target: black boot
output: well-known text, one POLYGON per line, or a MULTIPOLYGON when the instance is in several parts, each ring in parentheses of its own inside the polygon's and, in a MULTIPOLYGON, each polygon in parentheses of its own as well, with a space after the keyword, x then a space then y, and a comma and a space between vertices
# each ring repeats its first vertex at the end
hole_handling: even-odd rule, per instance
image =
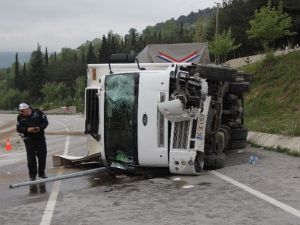
POLYGON ((39 177, 43 179, 44 179, 48 178, 45 173, 44 173, 39 176, 39 177))

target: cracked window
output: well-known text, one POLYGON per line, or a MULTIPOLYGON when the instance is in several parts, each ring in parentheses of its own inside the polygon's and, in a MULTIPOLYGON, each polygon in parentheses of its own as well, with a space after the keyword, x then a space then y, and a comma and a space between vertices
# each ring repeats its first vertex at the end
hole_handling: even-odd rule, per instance
POLYGON ((137 154, 137 112, 138 90, 138 73, 129 73, 127 74, 119 74, 106 76, 105 81, 105 148, 106 156, 110 162, 115 161, 126 163, 133 163, 134 159, 137 154))

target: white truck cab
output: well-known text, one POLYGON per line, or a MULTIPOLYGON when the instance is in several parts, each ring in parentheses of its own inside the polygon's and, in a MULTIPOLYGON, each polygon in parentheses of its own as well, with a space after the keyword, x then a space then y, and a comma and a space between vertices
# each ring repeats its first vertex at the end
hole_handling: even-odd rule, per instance
POLYGON ((203 169, 205 132, 205 128, 210 98, 206 97, 207 93, 207 84, 205 80, 199 77, 190 77, 185 69, 190 63, 175 64, 171 63, 145 63, 141 64, 131 63, 125 64, 88 64, 88 85, 85 98, 86 120, 86 128, 85 133, 89 133, 88 144, 89 154, 100 152, 100 162, 108 167, 115 163, 119 163, 123 166, 144 167, 168 167, 171 172, 177 174, 197 174, 203 169))

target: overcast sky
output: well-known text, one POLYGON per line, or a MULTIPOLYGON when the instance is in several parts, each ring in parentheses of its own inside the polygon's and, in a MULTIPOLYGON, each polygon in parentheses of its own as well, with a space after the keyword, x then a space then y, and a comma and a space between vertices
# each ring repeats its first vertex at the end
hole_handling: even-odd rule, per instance
POLYGON ((148 25, 154 25, 159 22, 163 22, 171 18, 177 19, 181 15, 187 15, 192 11, 196 12, 200 9, 204 9, 215 5, 216 0, 0 0, 0 52, 7 51, 21 52, 22 51, 32 51, 36 49, 38 43, 42 46, 42 50, 47 46, 49 52, 60 51, 62 47, 76 48, 87 40, 92 40, 97 37, 100 38, 110 30, 121 35, 126 34, 131 27, 135 28, 140 32, 148 25))

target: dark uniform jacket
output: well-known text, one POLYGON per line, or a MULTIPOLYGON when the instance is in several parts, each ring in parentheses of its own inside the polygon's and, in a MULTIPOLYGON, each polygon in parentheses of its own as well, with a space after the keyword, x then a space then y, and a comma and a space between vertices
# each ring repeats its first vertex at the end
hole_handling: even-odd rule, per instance
POLYGON ((32 109, 32 112, 30 116, 26 117, 22 116, 24 115, 19 114, 17 118, 17 132, 21 133, 24 139, 45 139, 44 133, 44 129, 48 126, 48 121, 46 116, 43 112, 38 109, 32 109), (29 128, 27 127, 38 127, 40 128, 39 132, 33 133, 28 133, 27 129, 29 128))

